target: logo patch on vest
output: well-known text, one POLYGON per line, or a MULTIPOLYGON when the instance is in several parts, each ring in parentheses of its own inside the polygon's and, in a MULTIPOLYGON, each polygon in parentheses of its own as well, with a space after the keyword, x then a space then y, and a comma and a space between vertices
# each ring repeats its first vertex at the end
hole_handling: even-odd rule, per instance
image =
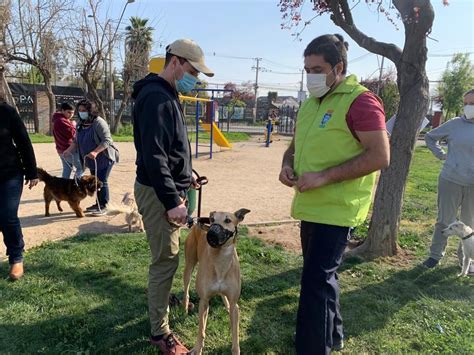
POLYGON ((319 128, 325 128, 327 123, 331 118, 333 113, 333 110, 328 110, 324 115, 320 123, 319 128))

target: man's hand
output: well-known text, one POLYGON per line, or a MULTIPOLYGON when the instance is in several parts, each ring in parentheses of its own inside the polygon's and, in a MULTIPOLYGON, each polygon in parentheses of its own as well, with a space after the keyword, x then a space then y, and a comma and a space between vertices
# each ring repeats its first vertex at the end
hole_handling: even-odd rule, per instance
POLYGON ((29 185, 28 188, 31 189, 38 184, 39 180, 40 179, 32 179, 30 180, 25 180, 25 185, 29 185))
POLYGON ((175 223, 179 225, 183 225, 186 223, 187 211, 187 207, 186 207, 184 202, 183 202, 178 206, 173 208, 167 211, 167 217, 169 221, 175 223))
POLYGON ((295 184, 297 180, 296 176, 295 176, 293 168, 289 166, 283 166, 280 172, 279 177, 279 181, 285 185, 289 187, 293 187, 295 184))
POLYGON ((326 185, 330 182, 327 176, 324 172, 307 172, 297 179, 296 186, 299 192, 303 192, 320 187, 326 185))
POLYGON ((197 189, 196 190, 200 188, 200 184, 197 181, 198 177, 194 171, 192 173, 192 181, 191 185, 193 189, 197 189))

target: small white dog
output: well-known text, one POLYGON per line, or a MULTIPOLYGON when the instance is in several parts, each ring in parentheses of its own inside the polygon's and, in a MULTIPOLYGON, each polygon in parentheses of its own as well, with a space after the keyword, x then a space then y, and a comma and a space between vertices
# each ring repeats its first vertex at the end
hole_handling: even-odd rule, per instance
POLYGON ((132 230, 132 228, 135 224, 138 228, 139 233, 144 231, 143 222, 141 216, 138 211, 138 207, 135 200, 133 193, 129 192, 126 192, 122 200, 122 205, 128 206, 129 211, 125 213, 125 219, 128 225, 129 231, 130 233, 132 230))
POLYGON ((138 211, 138 207, 135 200, 133 193, 127 191, 124 195, 120 206, 117 207, 111 206, 107 209, 107 215, 114 216, 123 213, 125 214, 125 220, 128 226, 129 232, 132 232, 133 227, 136 226, 139 232, 143 232, 144 228, 142 218, 138 211))
POLYGON ((466 225, 462 221, 457 221, 452 223, 445 229, 442 232, 444 236, 448 236, 455 235, 461 238, 463 255, 463 264, 461 273, 457 276, 466 276, 468 272, 470 263, 474 258, 474 233, 472 228, 466 225))

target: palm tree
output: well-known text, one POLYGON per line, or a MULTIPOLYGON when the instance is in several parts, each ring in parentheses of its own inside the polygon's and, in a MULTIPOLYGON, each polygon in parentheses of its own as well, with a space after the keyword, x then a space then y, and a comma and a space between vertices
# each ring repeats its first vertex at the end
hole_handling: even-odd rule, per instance
POLYGON ((127 106, 132 90, 132 84, 136 81, 144 77, 148 72, 148 66, 150 53, 153 41, 153 28, 148 26, 148 19, 144 19, 137 17, 130 17, 130 25, 126 26, 125 51, 125 59, 122 78, 123 78, 123 98, 115 120, 112 126, 112 132, 117 133, 121 124, 121 118, 127 106))
POLYGON ((145 76, 148 72, 148 67, 149 57, 153 41, 153 28, 148 26, 148 19, 144 19, 137 17, 130 17, 130 24, 126 28, 126 61, 128 61, 125 71, 129 71, 131 81, 133 82, 145 76))

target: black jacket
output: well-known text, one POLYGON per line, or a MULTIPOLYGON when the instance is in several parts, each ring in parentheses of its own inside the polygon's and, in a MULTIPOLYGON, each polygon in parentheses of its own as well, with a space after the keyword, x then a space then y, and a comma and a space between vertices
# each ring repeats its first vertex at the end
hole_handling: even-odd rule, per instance
POLYGON ((0 103, 0 181, 5 181, 19 174, 24 175, 27 180, 37 179, 36 162, 33 148, 24 124, 15 109, 6 103, 0 103))
POLYGON ((133 111, 134 131, 134 142, 137 153, 136 163, 137 167, 137 181, 142 184, 153 187, 159 200, 164 204, 165 208, 169 210, 181 204, 180 196, 184 196, 192 181, 192 174, 191 151, 187 133, 185 119, 176 90, 164 79, 155 74, 149 74, 143 79, 135 83, 132 96, 135 100, 133 111))

